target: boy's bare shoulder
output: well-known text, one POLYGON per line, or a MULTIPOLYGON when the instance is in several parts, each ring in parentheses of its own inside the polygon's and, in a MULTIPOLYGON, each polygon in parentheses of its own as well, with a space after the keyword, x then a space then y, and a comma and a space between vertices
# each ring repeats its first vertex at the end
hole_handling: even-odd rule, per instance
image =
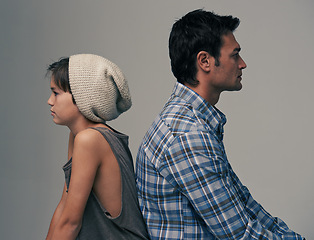
POLYGON ((88 129, 85 129, 81 131, 75 136, 75 140, 84 141, 92 141, 96 139, 98 139, 102 136, 100 132, 96 130, 91 128, 86 128, 88 129))
POLYGON ((86 149, 97 150, 106 150, 107 147, 109 147, 109 144, 99 131, 98 131, 94 129, 88 128, 84 130, 79 132, 75 137, 74 142, 74 146, 82 147, 86 149))

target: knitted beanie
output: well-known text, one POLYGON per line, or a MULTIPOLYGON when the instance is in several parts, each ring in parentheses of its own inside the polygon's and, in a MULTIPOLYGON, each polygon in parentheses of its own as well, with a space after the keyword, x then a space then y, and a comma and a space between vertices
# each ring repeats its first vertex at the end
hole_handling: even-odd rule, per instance
POLYGON ((69 82, 73 97, 80 112, 88 119, 94 122, 105 122, 117 118, 122 113, 130 108, 132 104, 127 82, 123 74, 118 66, 110 61, 100 56, 89 54, 79 54, 77 55, 70 56, 69 61, 69 82))

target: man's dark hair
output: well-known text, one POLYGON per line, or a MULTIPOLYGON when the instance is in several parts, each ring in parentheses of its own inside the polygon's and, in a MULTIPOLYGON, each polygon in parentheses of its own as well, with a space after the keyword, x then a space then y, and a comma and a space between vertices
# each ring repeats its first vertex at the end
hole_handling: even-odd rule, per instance
POLYGON ((229 32, 233 32, 238 26, 240 22, 239 19, 231 16, 220 16, 212 12, 208 12, 200 9, 190 12, 174 23, 169 38, 169 52, 172 71, 178 82, 183 83, 187 83, 194 86, 198 84, 196 77, 197 70, 196 65, 196 60, 197 54, 201 51, 205 51, 215 58, 215 65, 219 66, 220 49, 223 44, 221 37, 229 32))
MULTIPOLYGON (((67 56, 66 58, 62 58, 58 60, 60 61, 55 62, 48 66, 47 70, 47 74, 50 73, 55 83, 59 88, 65 92, 68 92, 72 94, 71 89, 70 87, 69 78, 69 69, 68 71, 69 65, 69 59, 67 56)), ((72 99, 74 104, 75 104, 75 101, 72 95, 72 99)))

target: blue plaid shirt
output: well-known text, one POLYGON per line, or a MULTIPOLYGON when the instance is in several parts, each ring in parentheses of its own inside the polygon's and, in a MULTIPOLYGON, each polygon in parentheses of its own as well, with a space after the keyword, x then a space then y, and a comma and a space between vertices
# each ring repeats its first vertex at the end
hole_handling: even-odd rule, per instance
POLYGON ((273 217, 262 208, 252 197, 247 188, 243 186, 228 162, 223 143, 223 127, 226 122, 225 116, 217 109, 209 104, 193 91, 181 84, 176 83, 173 93, 160 114, 154 122, 144 138, 138 153, 136 167, 136 172, 139 201, 144 218, 147 224, 149 233, 152 239, 288 239, 303 239, 300 235, 290 230, 282 220, 273 217))

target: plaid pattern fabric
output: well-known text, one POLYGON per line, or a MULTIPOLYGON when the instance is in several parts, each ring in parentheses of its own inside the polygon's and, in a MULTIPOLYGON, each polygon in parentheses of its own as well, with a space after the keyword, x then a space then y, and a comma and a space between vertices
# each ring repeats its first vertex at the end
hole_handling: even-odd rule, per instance
POLYGON ((227 159, 223 143, 223 127, 226 122, 225 116, 217 109, 204 101, 200 96, 180 83, 176 83, 172 94, 161 113, 154 122, 144 138, 137 155, 136 172, 139 201, 142 212, 152 239, 288 239, 302 239, 301 236, 290 230, 282 220, 273 217, 262 208, 252 197, 247 188, 243 186, 232 169, 227 159))

